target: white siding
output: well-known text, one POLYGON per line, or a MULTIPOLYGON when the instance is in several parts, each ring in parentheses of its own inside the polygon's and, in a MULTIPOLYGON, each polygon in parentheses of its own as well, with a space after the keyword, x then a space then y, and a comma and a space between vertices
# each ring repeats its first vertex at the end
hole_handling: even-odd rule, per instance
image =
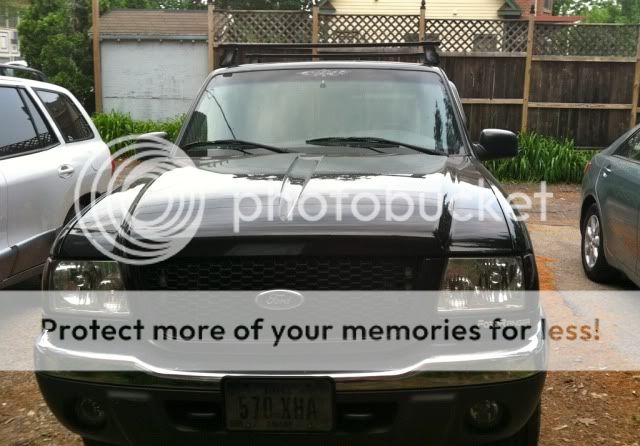
POLYGON ((102 57, 103 107, 106 112, 114 110, 129 114, 136 119, 166 120, 187 112, 191 104, 208 73, 207 64, 207 45, 205 41, 190 42, 166 41, 120 41, 104 40, 101 45, 102 57))
MULTIPOLYGON (((454 18, 477 19, 498 19, 497 11, 504 4, 504 0, 426 0, 427 8, 426 13, 428 18, 454 18)), ((402 15, 406 14, 417 15, 420 10, 421 0, 330 0, 338 14, 365 14, 402 15)))

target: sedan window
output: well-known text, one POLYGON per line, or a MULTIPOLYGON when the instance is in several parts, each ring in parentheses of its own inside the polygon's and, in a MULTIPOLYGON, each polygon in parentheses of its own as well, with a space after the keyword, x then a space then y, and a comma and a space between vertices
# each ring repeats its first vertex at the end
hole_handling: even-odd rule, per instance
POLYGON ((623 143, 620 146, 616 151, 615 154, 622 157, 636 161, 640 161, 640 131, 638 131, 623 143))

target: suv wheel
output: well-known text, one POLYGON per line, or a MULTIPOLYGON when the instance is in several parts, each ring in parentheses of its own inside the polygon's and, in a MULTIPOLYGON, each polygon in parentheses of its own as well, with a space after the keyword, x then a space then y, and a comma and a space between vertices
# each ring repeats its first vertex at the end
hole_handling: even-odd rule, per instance
POLYGON ((581 247, 583 268, 588 278, 596 282, 606 282, 612 280, 616 272, 608 263, 605 257, 604 250, 604 241, 601 220, 597 206, 594 202, 588 210, 584 219, 582 227, 582 240, 581 247))

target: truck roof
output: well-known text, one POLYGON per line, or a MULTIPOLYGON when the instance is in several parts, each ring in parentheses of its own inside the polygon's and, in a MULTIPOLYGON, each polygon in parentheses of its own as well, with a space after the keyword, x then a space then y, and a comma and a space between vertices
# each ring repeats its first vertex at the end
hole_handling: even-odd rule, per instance
POLYGON ((0 76, 0 85, 9 86, 19 86, 35 88, 40 89, 45 89, 54 91, 63 92, 69 94, 68 90, 58 85, 50 83, 43 82, 35 80, 14 77, 8 76, 0 76))
POLYGON ((440 68, 417 63, 401 62, 377 61, 319 61, 315 62, 292 62, 270 63, 245 64, 216 70, 214 74, 242 72, 294 69, 382 69, 431 72, 439 74, 445 74, 440 68))

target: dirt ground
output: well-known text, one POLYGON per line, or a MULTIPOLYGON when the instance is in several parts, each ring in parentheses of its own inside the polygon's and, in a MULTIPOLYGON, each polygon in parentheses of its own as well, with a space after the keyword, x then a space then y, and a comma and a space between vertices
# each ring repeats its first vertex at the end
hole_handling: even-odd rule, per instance
MULTIPOLYGON (((571 445, 588 446, 605 445, 640 446, 640 371, 632 373, 587 372, 579 373, 549 373, 543 395, 541 446, 571 445)), ((579 256, 576 261, 579 238, 577 223, 580 205, 579 188, 574 186, 549 186, 550 191, 555 195, 549 206, 549 221, 541 221, 540 208, 533 209, 530 227, 537 253, 543 289, 603 289, 585 281, 579 266, 579 256), (557 244, 561 239, 567 246, 557 244)), ((0 445, 17 446, 46 445, 73 446, 82 444, 78 438, 63 428, 49 412, 40 395, 32 373, 0 373, 0 445)), ((516 187, 519 191, 533 192, 538 186, 527 185, 516 187)), ((630 283, 623 283, 618 286, 627 289, 634 288, 630 283)), ((515 185, 507 185, 507 190, 512 191, 516 189, 515 185)))
MULTIPOLYGON (((631 373, 613 372, 552 372, 548 374, 542 400, 542 424, 540 446, 551 446, 569 444, 589 446, 604 445, 640 446, 640 371, 631 373)), ((556 275, 553 270, 553 259, 538 257, 542 289, 553 290, 558 288, 556 284, 556 275)))

